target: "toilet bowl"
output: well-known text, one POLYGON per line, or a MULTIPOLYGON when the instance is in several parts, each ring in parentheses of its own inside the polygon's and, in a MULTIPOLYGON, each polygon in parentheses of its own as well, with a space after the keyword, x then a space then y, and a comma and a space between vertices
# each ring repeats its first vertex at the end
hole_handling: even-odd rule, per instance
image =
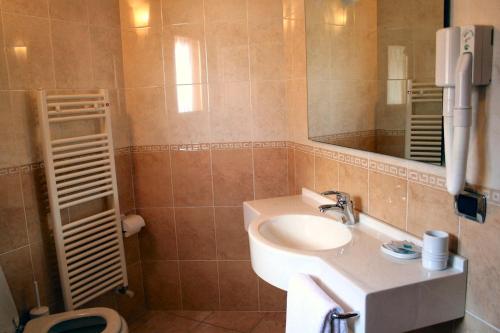
POLYGON ((114 310, 107 308, 90 308, 66 312, 42 317, 29 321, 25 328, 24 333, 70 333, 74 332, 97 333, 128 333, 128 327, 126 321, 114 310))

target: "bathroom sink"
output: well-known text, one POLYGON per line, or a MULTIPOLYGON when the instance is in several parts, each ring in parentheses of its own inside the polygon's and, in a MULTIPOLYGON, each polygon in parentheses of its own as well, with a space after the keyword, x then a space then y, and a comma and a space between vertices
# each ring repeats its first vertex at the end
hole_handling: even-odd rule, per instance
POLYGON ((348 228, 339 222, 325 217, 309 215, 290 214, 292 215, 285 215, 277 216, 265 221, 259 225, 257 232, 266 240, 272 243, 285 248, 307 251, 315 251, 328 250, 340 247, 348 243, 352 238, 351 233, 348 228))
POLYGON ((244 203, 244 225, 248 233, 252 268, 259 277, 268 283, 283 290, 287 290, 292 276, 298 273, 310 275, 329 296, 342 307, 345 312, 355 312, 360 315, 348 322, 354 333, 396 333, 410 331, 463 317, 465 312, 465 299, 467 268, 467 259, 450 253, 449 267, 442 271, 427 271, 422 266, 421 259, 403 260, 393 258, 380 251, 381 244, 394 240, 408 240, 422 247, 422 240, 362 213, 358 214, 358 223, 351 225, 342 224, 335 211, 320 213, 319 206, 335 204, 332 199, 304 188, 301 195, 256 200, 244 203))

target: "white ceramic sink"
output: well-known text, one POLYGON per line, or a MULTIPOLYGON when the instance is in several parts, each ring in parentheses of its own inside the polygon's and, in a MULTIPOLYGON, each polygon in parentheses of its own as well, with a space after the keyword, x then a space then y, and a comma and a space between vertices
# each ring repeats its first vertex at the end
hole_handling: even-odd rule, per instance
POLYGON ((338 221, 338 216, 319 213, 318 206, 333 203, 330 199, 304 188, 302 195, 258 200, 244 203, 244 223, 248 232, 252 267, 259 277, 274 286, 286 291, 292 274, 302 273, 312 276, 322 289, 346 311, 356 311, 360 316, 350 320, 349 325, 353 333, 400 333, 414 330, 464 316, 467 267, 467 260, 451 253, 448 269, 441 271, 428 271, 423 268, 420 260, 399 260, 388 256, 380 250, 380 245, 391 240, 409 240, 421 246, 422 241, 412 235, 376 220, 364 214, 359 214, 359 222, 354 225, 345 225, 338 221))
POLYGON ((295 250, 314 251, 329 250, 343 246, 349 242, 352 238, 350 230, 341 223, 328 218, 312 215, 289 214, 291 215, 285 215, 277 216, 265 221, 259 225, 257 232, 266 240, 279 246, 295 250))

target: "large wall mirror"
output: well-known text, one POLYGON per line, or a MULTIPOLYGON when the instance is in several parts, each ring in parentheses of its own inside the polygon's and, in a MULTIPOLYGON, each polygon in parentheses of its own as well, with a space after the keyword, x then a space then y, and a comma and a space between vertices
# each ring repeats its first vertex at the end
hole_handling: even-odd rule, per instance
POLYGON ((435 51, 435 32, 449 23, 449 0, 305 0, 306 18, 308 97, 308 118, 309 136, 311 140, 435 164, 443 166, 442 90, 434 85, 435 51))

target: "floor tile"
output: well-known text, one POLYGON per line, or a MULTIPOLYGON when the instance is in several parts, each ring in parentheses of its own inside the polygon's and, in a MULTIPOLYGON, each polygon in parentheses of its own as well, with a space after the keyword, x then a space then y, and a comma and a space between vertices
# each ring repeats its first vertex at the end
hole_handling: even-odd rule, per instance
POLYGON ((218 327, 235 330, 241 332, 251 332, 252 329, 257 326, 257 325, 264 316, 262 313, 256 312, 230 311, 218 311, 212 313, 209 317, 204 320, 204 322, 218 327))

